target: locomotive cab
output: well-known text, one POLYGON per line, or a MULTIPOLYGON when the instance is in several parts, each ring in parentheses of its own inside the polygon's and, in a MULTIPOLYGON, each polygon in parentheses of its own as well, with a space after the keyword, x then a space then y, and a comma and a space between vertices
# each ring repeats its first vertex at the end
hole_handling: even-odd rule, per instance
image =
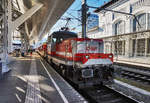
POLYGON ((66 31, 59 31, 52 33, 48 38, 47 44, 47 48, 49 60, 49 61, 53 60, 51 58, 51 56, 53 56, 57 57, 58 55, 57 56, 58 51, 57 48, 58 50, 60 46, 59 45, 65 40, 71 38, 77 38, 77 34, 72 32, 66 31))
POLYGON ((91 39, 85 38, 87 39, 82 38, 78 38, 73 40, 75 41, 73 43, 72 41, 73 52, 74 58, 73 56, 74 61, 77 61, 73 64, 76 65, 73 67, 79 68, 81 78, 85 80, 86 80, 91 83, 94 84, 102 83, 106 85, 107 84, 111 84, 113 81, 113 73, 112 75, 113 70, 112 66, 113 62, 113 54, 105 54, 104 51, 103 40, 97 39, 91 39), (96 78, 98 80, 97 83, 94 83, 92 82, 96 82, 96 78), (93 78, 94 78, 94 81, 92 80, 90 79, 93 78), (91 80, 91 82, 89 81, 91 80))
POLYGON ((104 85, 113 83, 113 69, 111 66, 113 63, 113 54, 105 54, 104 51, 103 40, 101 39, 80 38, 77 38, 77 34, 71 32, 65 31, 59 31, 53 33, 48 37, 47 46, 47 53, 48 61, 58 67, 58 69, 57 69, 63 76, 79 86, 79 87, 83 87, 83 85, 90 86, 97 84, 104 84, 104 85))

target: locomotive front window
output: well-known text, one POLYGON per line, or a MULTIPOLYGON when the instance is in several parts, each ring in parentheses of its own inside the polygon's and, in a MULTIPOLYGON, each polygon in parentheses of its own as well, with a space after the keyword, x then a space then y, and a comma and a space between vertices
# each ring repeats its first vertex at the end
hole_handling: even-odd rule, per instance
POLYGON ((77 44, 77 53, 103 53, 103 44, 101 42, 95 41, 91 41, 87 40, 89 41, 78 41, 77 44))
POLYGON ((56 38, 52 38, 52 42, 55 43, 56 43, 56 38))

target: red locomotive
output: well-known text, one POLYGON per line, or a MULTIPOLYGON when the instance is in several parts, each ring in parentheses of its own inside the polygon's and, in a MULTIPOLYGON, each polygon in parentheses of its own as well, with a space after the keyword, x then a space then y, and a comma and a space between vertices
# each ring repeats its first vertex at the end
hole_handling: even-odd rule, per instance
POLYGON ((67 31, 60 31, 52 33, 52 35, 48 37, 48 39, 47 43, 42 45, 43 51, 40 52, 44 57, 48 59, 48 61, 58 66, 60 71, 62 75, 69 79, 73 82, 79 86, 101 84, 108 84, 113 82, 113 70, 112 66, 113 62, 113 54, 107 54, 103 53, 103 40, 101 39, 78 38, 77 39, 77 34, 67 31))

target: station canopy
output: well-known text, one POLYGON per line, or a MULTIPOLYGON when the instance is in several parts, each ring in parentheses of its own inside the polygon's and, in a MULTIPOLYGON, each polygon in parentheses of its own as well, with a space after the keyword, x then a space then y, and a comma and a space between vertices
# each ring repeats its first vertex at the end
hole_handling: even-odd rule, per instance
POLYGON ((36 42, 39 40, 41 40, 43 36, 49 32, 52 27, 59 19, 64 13, 71 5, 74 1, 75 0, 12 0, 13 7, 13 13, 12 11, 14 22, 13 26, 16 30, 17 29, 26 33, 30 42, 36 42))

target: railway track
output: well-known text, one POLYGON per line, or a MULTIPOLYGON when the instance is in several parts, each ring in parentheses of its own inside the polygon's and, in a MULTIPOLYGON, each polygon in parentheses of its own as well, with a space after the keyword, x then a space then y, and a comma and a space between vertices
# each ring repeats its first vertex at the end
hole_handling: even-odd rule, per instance
POLYGON ((114 65, 120 67, 124 67, 127 71, 127 67, 128 68, 134 71, 139 72, 140 72, 150 75, 150 68, 147 67, 134 65, 122 63, 116 63, 115 61, 114 65))
MULTIPOLYGON (((99 86, 87 87, 82 89, 78 89, 75 85, 75 88, 74 86, 69 80, 68 82, 82 95, 83 95, 84 98, 87 99, 89 103, 138 103, 137 101, 132 99, 132 98, 126 96, 108 87, 104 86, 99 86)), ((55 67, 54 65, 51 67, 55 67)), ((49 65, 51 65, 50 62, 49 65)), ((55 70, 58 72, 56 69, 55 70)))
POLYGON ((81 94, 86 98, 87 98, 90 103, 138 103, 138 102, 118 92, 112 89, 105 86, 93 86, 95 87, 85 88, 81 90, 80 91, 81 94))
MULTIPOLYGON (((117 91, 114 90, 109 87, 105 86, 100 86, 86 87, 82 89, 79 89, 76 85, 66 78, 62 77, 71 85, 73 86, 71 87, 73 87, 90 103, 138 103, 137 101, 132 99, 132 98, 125 96, 127 95, 122 94, 117 91)), ((58 69, 57 70, 55 69, 59 74, 59 71, 57 71, 58 69)), ((54 67, 56 66, 51 66, 54 67)))
POLYGON ((148 69, 144 68, 144 69, 141 67, 137 66, 133 66, 133 68, 130 64, 130 66, 128 65, 122 64, 124 65, 115 65, 115 68, 119 68, 120 70, 120 76, 124 78, 133 80, 139 82, 143 83, 147 85, 150 85, 150 68, 146 68, 148 69))
POLYGON ((121 72, 121 76, 127 79, 131 79, 137 81, 137 82, 141 82, 145 84, 150 85, 150 77, 145 75, 133 72, 127 71, 125 71, 125 70, 121 72))

